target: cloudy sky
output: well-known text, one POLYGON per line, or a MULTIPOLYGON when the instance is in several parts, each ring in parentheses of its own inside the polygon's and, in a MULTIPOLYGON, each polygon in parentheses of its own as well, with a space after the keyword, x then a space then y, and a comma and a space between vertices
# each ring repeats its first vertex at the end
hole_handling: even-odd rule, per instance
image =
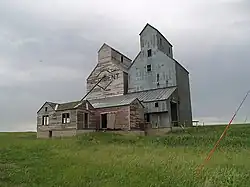
MULTIPOLYGON (((139 34, 147 22, 159 29, 173 45, 175 58, 189 70, 192 96, 193 115, 195 119, 207 122, 228 122, 250 86, 250 0, 212 0, 208 1, 194 0, 185 1, 181 0, 156 0, 152 1, 144 0, 128 0, 124 1, 116 0, 45 0, 41 1, 27 0, 0 0, 0 131, 36 130, 36 113, 40 106, 46 101, 62 102, 76 100, 82 97, 85 92, 85 79, 96 64, 97 52, 100 46, 105 42, 116 48, 133 59, 139 51, 139 34)), ((250 121, 250 96, 237 116, 236 121, 244 121, 248 115, 250 121)))

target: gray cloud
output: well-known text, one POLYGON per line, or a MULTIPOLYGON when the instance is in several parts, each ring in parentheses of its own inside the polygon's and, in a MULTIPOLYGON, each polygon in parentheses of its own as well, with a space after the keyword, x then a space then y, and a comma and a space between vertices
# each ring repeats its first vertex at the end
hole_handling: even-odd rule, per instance
MULTIPOLYGON (((2 0, 0 4, 0 100, 1 111, 0 116, 1 121, 0 130, 25 130, 36 129, 36 112, 45 100, 59 102, 74 100, 81 98, 85 92, 85 79, 96 64, 97 51, 105 41, 133 59, 139 50, 139 33, 144 26, 148 22, 158 28, 174 45, 174 54, 177 60, 185 66, 190 72, 194 118, 207 121, 228 121, 230 117, 243 97, 249 86, 250 75, 249 73, 250 65, 248 61, 250 57, 250 20, 249 16, 250 4, 248 0, 213 0, 206 2, 195 0, 184 2, 180 0, 174 1, 155 0, 153 5, 144 0, 135 1, 129 0, 125 3, 113 0, 103 1, 99 0, 84 2, 76 0, 70 1, 66 0, 58 1, 47 0, 40 2, 18 0, 14 1, 2 0)), ((250 97, 237 117, 239 121, 250 115, 250 97)))

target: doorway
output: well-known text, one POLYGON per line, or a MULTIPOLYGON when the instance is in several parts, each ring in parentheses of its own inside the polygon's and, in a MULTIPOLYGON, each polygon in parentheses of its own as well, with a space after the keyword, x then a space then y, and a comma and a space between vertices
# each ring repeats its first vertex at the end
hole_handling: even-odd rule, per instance
POLYGON ((150 122, 150 114, 148 113, 146 113, 144 117, 145 117, 146 122, 150 122))
POLYGON ((85 113, 84 118, 84 122, 86 130, 88 127, 89 129, 89 117, 88 113, 85 113))
POLYGON ((101 128, 103 129, 107 129, 107 114, 101 114, 101 128))
POLYGON ((52 136, 52 131, 49 131, 49 138, 53 137, 52 136))
POLYGON ((170 102, 171 112, 171 119, 174 126, 178 126, 178 116, 177 103, 171 102, 170 102))

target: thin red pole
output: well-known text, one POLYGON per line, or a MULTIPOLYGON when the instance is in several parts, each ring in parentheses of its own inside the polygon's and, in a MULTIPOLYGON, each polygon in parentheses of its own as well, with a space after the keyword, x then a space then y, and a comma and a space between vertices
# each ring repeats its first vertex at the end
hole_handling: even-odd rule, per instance
POLYGON ((230 126, 232 122, 236 116, 238 112, 248 96, 250 92, 250 90, 249 90, 239 106, 233 116, 229 123, 226 127, 224 131, 217 142, 216 143, 213 148, 209 153, 205 160, 204 160, 203 164, 200 165, 197 170, 198 171, 198 175, 204 167, 206 163, 210 160, 213 154, 218 146, 220 142, 226 134, 226 133, 230 126))

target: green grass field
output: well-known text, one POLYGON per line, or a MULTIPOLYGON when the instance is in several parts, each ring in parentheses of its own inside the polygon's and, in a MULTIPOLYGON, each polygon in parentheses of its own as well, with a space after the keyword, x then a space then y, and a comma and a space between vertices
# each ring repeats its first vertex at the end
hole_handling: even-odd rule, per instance
POLYGON ((162 137, 142 137, 104 133, 97 133, 70 138, 41 140, 36 138, 36 133, 0 133, 0 186, 25 186, 29 187, 36 186, 44 186, 48 187, 57 186, 74 186, 78 187, 82 186, 101 187, 130 187, 139 186, 143 187, 164 186, 178 186, 182 187, 187 186, 193 187, 212 186, 237 186, 241 187, 250 185, 250 125, 231 125, 229 131, 210 161, 206 166, 201 174, 197 176, 195 171, 198 165, 202 163, 208 153, 225 128, 224 126, 210 127, 203 127, 188 129, 192 136, 184 132, 180 132, 162 137))

